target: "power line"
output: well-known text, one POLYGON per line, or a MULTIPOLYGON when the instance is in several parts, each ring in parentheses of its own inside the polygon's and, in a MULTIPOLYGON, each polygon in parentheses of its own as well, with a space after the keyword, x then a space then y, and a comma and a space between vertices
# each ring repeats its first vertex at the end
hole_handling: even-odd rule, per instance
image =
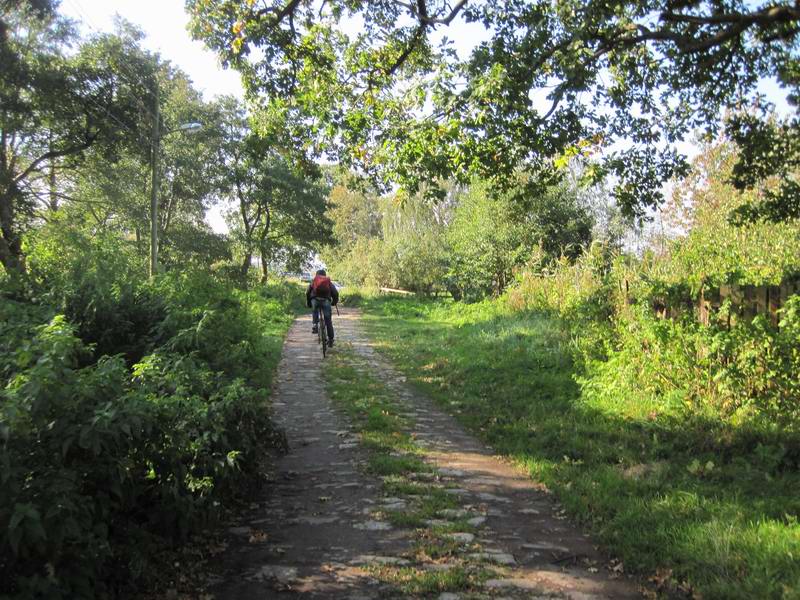
MULTIPOLYGON (((137 74, 133 74, 133 81, 128 77, 131 73, 126 73, 123 67, 122 63, 117 65, 117 75, 129 85, 133 87, 140 86, 148 89, 147 82, 137 74)), ((78 0, 66 0, 86 24, 97 34, 101 35, 105 33, 97 27, 84 11, 78 0)), ((152 121, 155 117, 152 111, 147 106, 142 100, 141 107, 143 111, 152 121)), ((155 102, 160 99, 154 97, 155 102)), ((159 76, 156 71, 155 76, 159 76)), ((157 61, 156 66, 159 66, 157 61)))
POLYGON ((107 116, 114 121, 123 129, 134 136, 141 143, 146 146, 153 146, 153 141, 147 138, 139 131, 132 128, 121 120, 109 110, 109 107, 103 105, 91 96, 87 96, 83 98, 92 104, 107 116))

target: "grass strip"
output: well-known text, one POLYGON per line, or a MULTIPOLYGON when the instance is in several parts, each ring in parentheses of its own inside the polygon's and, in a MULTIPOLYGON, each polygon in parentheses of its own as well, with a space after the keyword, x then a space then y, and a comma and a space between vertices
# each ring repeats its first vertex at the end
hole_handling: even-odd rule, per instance
POLYGON ((467 559, 464 552, 465 548, 446 535, 455 532, 472 532, 476 529, 467 523, 467 517, 448 521, 440 518, 440 512, 459 507, 459 499, 446 491, 438 481, 434 468, 423 460, 424 452, 408 432, 412 424, 392 397, 392 393, 386 385, 370 373, 367 367, 345 343, 325 361, 324 370, 328 392, 336 405, 348 415, 363 446, 370 451, 367 467, 368 471, 382 478, 384 494, 388 497, 405 499, 407 508, 382 510, 375 515, 396 527, 414 529, 415 543, 407 558, 419 564, 415 566, 370 565, 369 570, 374 576, 393 586, 402 594, 422 595, 479 589, 481 583, 496 572, 467 559), (422 480, 414 478, 421 474, 429 475, 422 480))

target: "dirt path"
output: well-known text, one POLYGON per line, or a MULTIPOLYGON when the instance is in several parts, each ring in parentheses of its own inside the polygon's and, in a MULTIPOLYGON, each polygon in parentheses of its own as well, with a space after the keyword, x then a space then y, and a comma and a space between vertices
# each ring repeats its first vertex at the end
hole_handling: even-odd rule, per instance
MULTIPOLYGON (((404 573, 447 569, 439 560, 423 564, 410 553, 416 531, 393 527, 382 517, 387 509, 407 506, 408 499, 384 497, 381 479, 364 473, 367 455, 344 417, 336 412, 327 397, 320 364, 321 356, 307 317, 296 321, 289 333, 273 399, 276 421, 286 429, 291 451, 277 463, 274 483, 267 488, 265 497, 239 525, 230 529, 231 546, 222 558, 223 575, 213 594, 219 600, 306 597, 312 598, 363 599, 406 596, 391 582, 378 576, 376 570, 387 566, 404 573)), ((636 586, 603 560, 586 537, 566 520, 546 491, 515 468, 497 458, 451 418, 408 387, 401 376, 373 350, 359 325, 359 313, 351 308, 335 319, 338 344, 351 349, 387 384, 412 420, 414 436, 437 471, 433 483, 459 499, 460 507, 431 522, 431 527, 457 517, 468 519, 474 533, 448 534, 463 544, 464 560, 487 565, 480 589, 428 595, 446 600, 461 598, 563 598, 586 599, 642 597, 636 586)))

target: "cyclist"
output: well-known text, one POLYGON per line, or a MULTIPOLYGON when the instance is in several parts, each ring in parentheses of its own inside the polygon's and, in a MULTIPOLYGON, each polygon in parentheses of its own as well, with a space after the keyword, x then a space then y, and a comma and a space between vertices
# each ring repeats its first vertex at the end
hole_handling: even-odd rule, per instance
POLYGON ((307 306, 312 309, 312 319, 313 323, 312 330, 313 335, 318 333, 318 317, 317 307, 321 305, 323 312, 326 324, 328 344, 331 348, 334 344, 334 331, 332 323, 332 317, 331 306, 337 305, 339 298, 338 291, 324 269, 318 269, 314 278, 307 288, 306 294, 307 306))

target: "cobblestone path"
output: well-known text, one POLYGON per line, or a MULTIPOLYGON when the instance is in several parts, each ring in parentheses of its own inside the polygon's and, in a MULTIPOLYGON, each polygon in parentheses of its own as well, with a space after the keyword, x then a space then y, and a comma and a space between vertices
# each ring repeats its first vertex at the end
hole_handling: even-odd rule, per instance
MULTIPOLYGON (((416 573, 449 568, 440 561, 420 562, 410 552, 417 531, 395 527, 381 517, 387 509, 403 508, 416 499, 385 497, 381 479, 365 472, 367 453, 345 417, 333 407, 326 392, 321 365, 322 358, 307 317, 298 319, 289 332, 273 397, 274 418, 286 431, 291 451, 277 462, 274 479, 252 511, 228 531, 232 542, 223 559, 221 579, 212 592, 217 600, 247 600, 302 597, 361 600, 412 596, 398 590, 394 583, 376 575, 378 568, 389 567, 416 573)), ((412 423, 414 439, 425 449, 425 460, 435 467, 430 483, 457 497, 460 508, 447 511, 430 524, 468 517, 472 533, 450 534, 464 546, 460 566, 472 560, 490 568, 478 589, 429 593, 427 597, 449 600, 476 598, 567 598, 582 600, 642 597, 639 587, 599 554, 588 538, 568 520, 548 492, 520 471, 497 457, 451 418, 413 390, 382 356, 374 351, 359 324, 359 312, 349 308, 336 318, 338 351, 353 351, 374 375, 384 381, 412 423)))

